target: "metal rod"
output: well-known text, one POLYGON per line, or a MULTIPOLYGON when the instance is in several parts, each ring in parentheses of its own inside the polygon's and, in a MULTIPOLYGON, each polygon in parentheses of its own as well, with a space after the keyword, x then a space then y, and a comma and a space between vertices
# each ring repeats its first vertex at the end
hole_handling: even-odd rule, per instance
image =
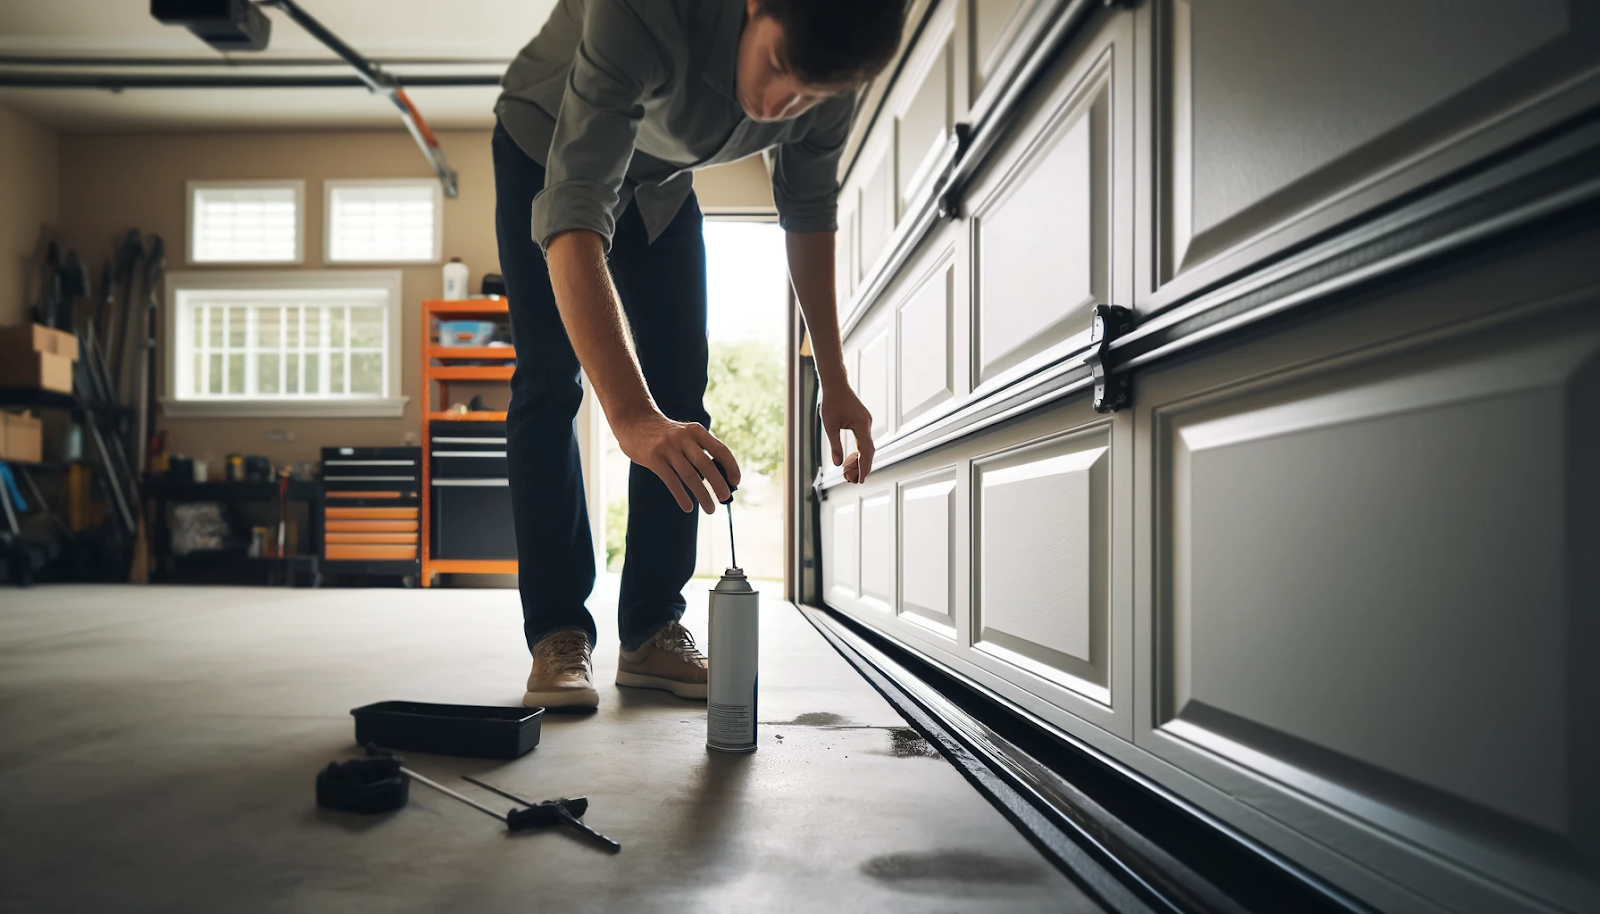
POLYGON ((481 788, 489 791, 511 800, 518 802, 524 806, 531 807, 537 804, 490 785, 467 775, 462 775, 463 779, 481 788))
MULTIPOLYGON (((450 166, 442 149, 394 76, 364 58, 291 0, 260 0, 260 5, 278 8, 349 64, 372 91, 386 95, 400 111, 406 127, 436 172, 446 197, 455 198, 458 194, 458 175, 450 166)), ((411 81, 416 86, 421 82, 411 81)))
MULTIPOLYGON (((238 69, 287 67, 315 67, 342 66, 345 62, 339 58, 295 58, 251 56, 233 57, 76 57, 0 54, 0 66, 72 67, 187 68, 215 68, 238 69)), ((503 58, 418 58, 393 58, 373 62, 378 66, 492 66, 504 69, 512 60, 503 58)))
MULTIPOLYGON (((367 82, 357 77, 294 75, 200 75, 76 74, 0 72, 0 87, 43 89, 93 89, 117 92, 132 89, 214 89, 281 88, 371 88, 367 82)), ((421 75, 407 79, 407 84, 416 87, 483 87, 499 85, 501 76, 484 74, 480 75, 421 75)))
POLYGON ((399 770, 413 779, 429 787, 476 809, 504 823, 508 822, 506 816, 491 809, 469 798, 415 772, 401 765, 399 770))

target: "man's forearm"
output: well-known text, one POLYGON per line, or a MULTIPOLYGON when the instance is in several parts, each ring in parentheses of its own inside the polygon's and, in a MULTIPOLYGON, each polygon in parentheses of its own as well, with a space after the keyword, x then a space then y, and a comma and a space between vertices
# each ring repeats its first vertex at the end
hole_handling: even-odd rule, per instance
POLYGON ((808 233, 786 233, 786 251, 790 274, 811 341, 811 347, 820 382, 825 390, 848 383, 843 359, 838 317, 834 267, 835 233, 828 232, 808 233))
POLYGON ((612 282, 600 235, 582 229, 563 232, 549 242, 546 253, 553 293, 570 342, 612 425, 655 407, 636 360, 617 291, 612 282))

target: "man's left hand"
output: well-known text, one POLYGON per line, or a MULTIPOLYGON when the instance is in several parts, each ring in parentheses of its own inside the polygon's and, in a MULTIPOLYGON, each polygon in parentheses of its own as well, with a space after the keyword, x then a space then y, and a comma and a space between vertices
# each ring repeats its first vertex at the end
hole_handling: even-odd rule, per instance
POLYGON ((872 437, 873 416, 853 391, 846 386, 834 392, 824 391, 819 408, 820 417, 831 447, 833 465, 843 465, 846 481, 854 483, 862 483, 870 472, 875 449, 872 437), (858 449, 846 458, 841 441, 841 430, 851 430, 858 449))

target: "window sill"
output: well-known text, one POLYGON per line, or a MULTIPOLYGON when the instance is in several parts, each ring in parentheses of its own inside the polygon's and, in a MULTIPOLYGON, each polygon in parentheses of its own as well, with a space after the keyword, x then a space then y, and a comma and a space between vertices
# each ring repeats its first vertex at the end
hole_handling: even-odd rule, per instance
POLYGON ((388 398, 299 400, 243 399, 196 400, 164 398, 160 401, 163 415, 169 418, 402 418, 409 396, 388 398))

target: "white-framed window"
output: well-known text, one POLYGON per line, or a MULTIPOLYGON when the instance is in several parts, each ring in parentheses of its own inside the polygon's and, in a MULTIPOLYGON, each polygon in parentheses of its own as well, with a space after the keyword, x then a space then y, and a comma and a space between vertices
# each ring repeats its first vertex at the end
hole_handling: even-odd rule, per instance
POLYGON ((397 271, 347 271, 231 272, 178 272, 167 276, 167 385, 163 408, 168 416, 299 416, 400 417, 407 398, 401 395, 401 274, 397 271))
POLYGON ((324 182, 325 260, 329 263, 431 263, 440 261, 442 250, 442 194, 440 182, 435 179, 380 179, 376 180, 329 180, 324 182))
POLYGON ((304 258, 303 223, 304 182, 300 180, 274 180, 270 181, 189 181, 188 186, 188 263, 195 264, 301 264, 304 258))

